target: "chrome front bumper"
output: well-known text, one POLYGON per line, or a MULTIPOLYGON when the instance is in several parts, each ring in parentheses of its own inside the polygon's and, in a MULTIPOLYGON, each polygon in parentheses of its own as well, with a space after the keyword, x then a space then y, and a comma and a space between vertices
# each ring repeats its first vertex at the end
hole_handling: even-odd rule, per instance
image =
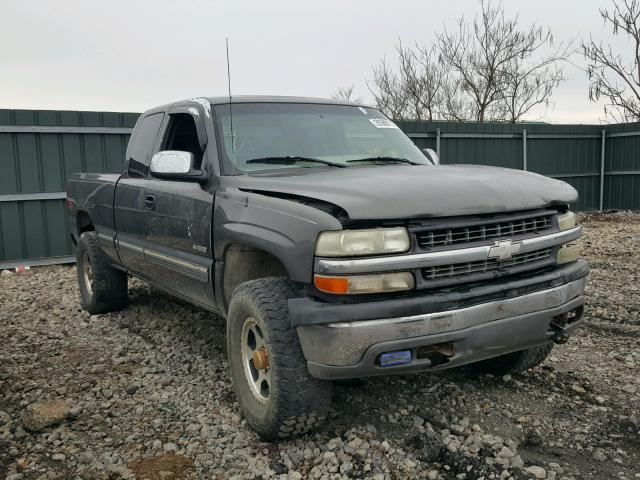
POLYGON ((482 303, 464 308, 410 316, 298 326, 297 331, 310 373, 315 377, 327 379, 350 378, 422 370, 438 370, 470 363, 538 345, 550 340, 555 332, 550 324, 563 315, 571 312, 575 314, 563 328, 568 334, 576 329, 581 322, 582 307, 584 303, 583 294, 586 276, 565 284, 515 297, 482 303), (452 354, 442 363, 435 365, 427 358, 417 358, 417 350, 446 343, 452 345, 452 354), (412 360, 409 364, 390 367, 381 367, 378 361, 380 354, 399 350, 412 350, 412 360))

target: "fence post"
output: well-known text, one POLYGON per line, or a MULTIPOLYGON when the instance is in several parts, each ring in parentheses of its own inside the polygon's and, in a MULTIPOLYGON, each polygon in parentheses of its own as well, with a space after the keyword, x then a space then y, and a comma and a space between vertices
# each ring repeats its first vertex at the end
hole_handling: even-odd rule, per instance
POLYGON ((527 172, 527 133, 526 129, 523 129, 522 133, 523 145, 523 170, 527 172))
POLYGON ((437 128, 436 133, 436 152, 438 156, 439 159, 440 157, 440 139, 441 135, 440 128, 437 128))
POLYGON ((606 130, 602 128, 601 137, 601 153, 600 176, 600 180, 599 203, 599 211, 601 212, 603 211, 604 191, 604 185, 605 163, 605 146, 606 130))

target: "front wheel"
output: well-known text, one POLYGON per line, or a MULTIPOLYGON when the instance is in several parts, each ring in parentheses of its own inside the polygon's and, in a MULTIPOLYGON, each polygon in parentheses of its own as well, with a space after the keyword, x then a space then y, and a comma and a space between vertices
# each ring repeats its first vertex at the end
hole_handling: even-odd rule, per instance
POLYGON ((232 378, 236 395, 246 420, 261 437, 271 441, 305 433, 317 426, 325 419, 331 401, 331 383, 313 378, 309 375, 304 357, 295 330, 290 326, 287 302, 296 293, 292 282, 283 278, 266 278, 246 282, 238 287, 231 298, 227 322, 227 348, 232 378))

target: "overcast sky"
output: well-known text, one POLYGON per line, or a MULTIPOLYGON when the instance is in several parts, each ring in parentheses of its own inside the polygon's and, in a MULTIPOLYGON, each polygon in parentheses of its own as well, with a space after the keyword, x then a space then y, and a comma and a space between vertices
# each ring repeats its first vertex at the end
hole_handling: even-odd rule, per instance
MULTIPOLYGON (((472 17, 477 8, 476 0, 419 1, 337 0, 306 1, 294 0, 163 1, 159 0, 62 0, 56 1, 2 0, 0 23, 0 108, 107 110, 112 111, 141 111, 159 104, 195 96, 227 94, 224 37, 230 37, 233 94, 272 94, 328 97, 339 87, 354 84, 357 97, 371 101, 365 80, 371 77, 371 67, 384 56, 391 60, 398 37, 406 44, 434 42, 434 34, 463 14, 472 17)), ((587 37, 608 38, 597 9, 610 6, 610 0, 512 0, 504 2, 508 15, 519 14, 522 23, 538 22, 551 28, 557 41, 587 37)), ((584 72, 570 65, 565 70, 569 80, 555 91, 553 107, 543 119, 556 123, 598 123, 603 119, 602 106, 588 102, 588 81, 584 72)), ((618 40, 615 44, 623 49, 624 42, 618 40)), ((583 65, 582 59, 578 56, 575 63, 583 65)))

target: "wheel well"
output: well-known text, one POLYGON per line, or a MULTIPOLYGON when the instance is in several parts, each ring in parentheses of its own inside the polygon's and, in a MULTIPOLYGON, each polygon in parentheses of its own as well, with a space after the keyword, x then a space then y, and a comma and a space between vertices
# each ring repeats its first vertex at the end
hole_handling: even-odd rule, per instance
POLYGON ((230 297, 237 286, 247 281, 260 278, 273 277, 283 277, 288 278, 289 276, 285 267, 276 257, 269 253, 252 247, 237 244, 233 244, 226 248, 225 254, 223 286, 225 299, 228 305, 230 297))
POLYGON ((79 211, 77 215, 77 228, 78 234, 88 231, 94 231, 95 229, 89 214, 83 211, 79 211))

